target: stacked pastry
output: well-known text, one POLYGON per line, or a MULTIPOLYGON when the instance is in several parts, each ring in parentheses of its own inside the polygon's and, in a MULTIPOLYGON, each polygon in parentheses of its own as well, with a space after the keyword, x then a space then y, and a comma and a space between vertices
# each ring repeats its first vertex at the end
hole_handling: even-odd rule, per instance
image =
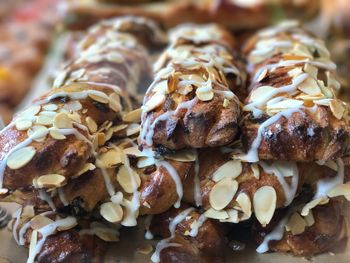
POLYGON ((32 106, 21 113, 0 134, 1 155, 0 176, 2 200, 18 202, 22 205, 13 224, 14 235, 19 244, 29 246, 29 262, 73 262, 95 258, 101 261, 106 242, 119 240, 118 228, 135 226, 141 216, 146 215, 147 237, 151 238, 153 234, 164 238, 157 244, 151 259, 155 262, 222 262, 227 232, 242 221, 251 222, 253 235, 259 244, 258 252, 275 251, 289 251, 297 255, 313 255, 327 250, 341 238, 343 233, 342 195, 349 199, 349 184, 345 184, 344 156, 349 135, 347 107, 336 98, 338 83, 334 77, 334 66, 324 45, 293 23, 282 25, 259 32, 248 43, 244 54, 248 62, 247 71, 242 66, 242 62, 235 56, 234 41, 228 31, 216 25, 182 25, 169 32, 169 47, 161 54, 151 70, 150 55, 154 48, 164 44, 164 35, 153 22, 142 18, 128 17, 103 22, 91 28, 84 39, 78 45, 73 59, 55 81, 55 86, 49 93, 34 101, 32 106), (147 87, 142 107, 138 109, 137 92, 147 87), (251 85, 246 88, 246 71, 251 85))
POLYGON ((155 79, 145 95, 140 142, 143 152, 156 158, 156 167, 164 166, 172 175, 174 187, 177 191, 175 207, 179 206, 180 199, 201 208, 198 212, 205 211, 200 217, 195 219, 190 214, 194 208, 175 210, 180 212, 181 217, 175 217, 170 210, 163 216, 168 218, 169 231, 159 231, 159 217, 153 219, 153 230, 167 238, 158 244, 153 260, 170 261, 176 253, 182 254, 182 259, 193 260, 192 251, 183 245, 183 239, 192 239, 206 220, 236 224, 249 219, 253 220, 252 234, 260 245, 257 252, 278 251, 290 252, 296 255, 309 256, 326 251, 344 237, 344 218, 342 214, 342 195, 349 200, 349 184, 345 183, 343 158, 345 155, 349 136, 348 115, 347 105, 335 97, 340 86, 334 77, 335 65, 330 60, 330 55, 322 42, 301 29, 297 23, 289 22, 259 32, 248 41, 244 53, 247 59, 247 70, 249 77, 248 97, 238 86, 244 79, 226 51, 230 44, 225 33, 217 29, 192 25, 180 27, 170 34, 170 46, 155 65, 155 79), (192 162, 192 168, 186 167, 184 162, 192 162), (237 123, 241 128, 241 133, 237 134, 237 123), (219 55, 213 55, 215 50, 221 50, 219 55), (189 219, 190 229, 184 228, 189 219), (244 103, 241 111, 239 97, 244 103), (230 75, 236 78, 230 81, 230 75))

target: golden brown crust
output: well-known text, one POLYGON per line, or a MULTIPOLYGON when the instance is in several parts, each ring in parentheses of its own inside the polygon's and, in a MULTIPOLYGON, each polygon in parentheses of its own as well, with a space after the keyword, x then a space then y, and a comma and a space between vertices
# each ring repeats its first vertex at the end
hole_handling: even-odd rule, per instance
MULTIPOLYGON (((194 238, 185 234, 191 230, 191 224, 201 216, 197 211, 193 211, 188 215, 190 219, 185 219, 176 226, 175 236, 171 241, 171 243, 176 243, 181 244, 181 246, 164 248, 160 253, 161 262, 224 262, 223 253, 226 241, 224 234, 225 234, 224 228, 214 220, 207 219, 199 229, 197 234, 194 238)), ((189 207, 184 204, 181 208, 177 209, 172 208, 165 213, 153 217, 150 228, 151 232, 158 236, 165 238, 170 237, 169 226, 170 221, 177 215, 189 207)))
MULTIPOLYGON (((339 239, 343 238, 341 235, 344 225, 344 218, 341 211, 342 203, 332 199, 328 204, 316 206, 312 211, 315 222, 312 226, 307 227, 303 233, 294 236, 291 232, 284 232, 283 238, 279 241, 272 241, 268 244, 271 251, 286 252, 294 254, 296 256, 311 256, 325 252, 338 244, 339 239)), ((252 231, 253 235, 258 243, 261 243, 264 236, 271 231, 278 222, 276 219, 272 223, 265 228, 261 228, 261 226, 257 224, 254 225, 252 231)))

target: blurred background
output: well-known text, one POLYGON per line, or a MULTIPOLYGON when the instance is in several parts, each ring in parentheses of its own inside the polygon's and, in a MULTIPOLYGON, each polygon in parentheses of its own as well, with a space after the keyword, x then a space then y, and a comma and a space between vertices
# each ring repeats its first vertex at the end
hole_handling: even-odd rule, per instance
POLYGON ((76 40, 87 27, 102 19, 122 15, 140 15, 152 18, 166 28, 172 27, 178 24, 187 22, 200 23, 217 22, 230 29, 237 39, 237 49, 253 33, 260 28, 273 24, 286 19, 297 19, 302 21, 306 27, 316 35, 325 40, 338 67, 339 79, 342 85, 341 96, 343 100, 350 101, 350 0, 200 0, 179 0, 175 1, 157 0, 0 0, 0 121, 4 124, 9 123, 14 113, 43 91, 51 87, 53 78, 61 66, 68 58, 76 40))

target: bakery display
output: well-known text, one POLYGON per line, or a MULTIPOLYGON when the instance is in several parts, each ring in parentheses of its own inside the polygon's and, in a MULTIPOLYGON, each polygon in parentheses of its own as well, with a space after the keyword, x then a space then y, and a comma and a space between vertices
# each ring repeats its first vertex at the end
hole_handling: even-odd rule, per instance
MULTIPOLYGON (((0 132, 0 202, 16 202, 20 206, 9 225, 16 243, 28 249, 27 262, 107 262, 106 255, 119 246, 134 229, 141 230, 149 241, 144 248, 137 247, 138 239, 130 243, 138 253, 147 254, 147 260, 154 262, 232 262, 235 255, 225 256, 228 245, 238 253, 245 248, 241 241, 253 243, 257 253, 277 252, 300 257, 311 257, 340 248, 347 239, 346 201, 350 201, 349 120, 349 105, 338 97, 343 85, 337 79, 336 66, 324 42, 308 31, 298 21, 285 21, 253 32, 248 38, 232 31, 231 26, 210 17, 211 24, 198 18, 195 11, 189 24, 185 14, 179 21, 165 24, 161 17, 170 13, 158 13, 158 18, 144 13, 139 16, 125 10, 145 10, 150 1, 101 1, 90 2, 91 6, 100 5, 114 12, 114 5, 120 7, 118 17, 102 20, 87 29, 72 34, 64 48, 64 61, 49 91, 38 95, 31 105, 16 114, 12 121, 0 132)), ((245 7, 262 15, 260 4, 245 7)), ((230 10, 228 1, 216 1, 218 10, 224 6, 230 10)), ((151 1, 153 5, 173 5, 172 1, 151 1)), ((226 12, 220 11, 220 19, 224 20, 226 12)))

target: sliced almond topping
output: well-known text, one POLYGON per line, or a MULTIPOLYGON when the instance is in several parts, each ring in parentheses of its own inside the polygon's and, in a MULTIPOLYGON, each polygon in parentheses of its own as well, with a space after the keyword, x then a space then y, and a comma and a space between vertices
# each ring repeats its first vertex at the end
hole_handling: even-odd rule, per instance
POLYGON ((230 203, 238 189, 238 185, 237 181, 236 181, 231 178, 224 178, 216 184, 213 187, 210 192, 209 196, 209 200, 210 204, 214 209, 219 210, 223 209, 224 208, 230 203))
POLYGON ((58 113, 54 118, 53 123, 54 127, 59 128, 57 129, 73 128, 72 122, 71 120, 66 113, 58 113))
POLYGON ((325 204, 329 202, 329 199, 325 197, 321 197, 316 199, 315 199, 306 204, 303 208, 301 212, 302 217, 303 216, 307 216, 309 214, 310 210, 317 206, 317 205, 321 205, 325 204))
POLYGON ((77 177, 87 172, 88 171, 90 171, 95 170, 96 166, 94 164, 90 163, 85 163, 87 164, 84 164, 83 168, 74 176, 77 177))
POLYGON ((124 154, 129 155, 135 156, 138 157, 144 156, 144 155, 138 148, 138 146, 134 146, 127 148, 123 149, 124 153, 124 154))
POLYGON ((35 212, 34 207, 33 205, 26 205, 23 209, 21 216, 21 217, 26 218, 33 218, 35 216, 35 212))
POLYGON ((230 101, 226 98, 224 98, 223 105, 224 108, 227 108, 229 105, 230 101))
POLYGON ((47 111, 56 111, 58 108, 59 107, 55 104, 47 104, 43 106, 43 109, 47 111))
POLYGON ((29 257, 33 258, 33 262, 35 257, 37 252, 36 252, 38 236, 38 231, 36 230, 34 230, 31 235, 30 239, 29 252, 29 257))
POLYGON ((129 125, 126 130, 126 134, 127 136, 131 136, 139 133, 140 131, 140 125, 135 123, 133 123, 129 125))
POLYGON ((123 124, 113 127, 113 132, 117 133, 118 132, 126 129, 128 126, 127 124, 123 124))
POLYGON ((30 224, 31 228, 35 230, 37 230, 45 226, 54 222, 54 221, 49 218, 42 215, 37 215, 31 219, 30 224))
POLYGON ((302 71, 301 67, 297 67, 295 68, 291 69, 293 70, 288 71, 288 75, 294 78, 295 77, 296 77, 302 73, 302 71))
POLYGON ((144 168, 155 164, 156 162, 156 160, 152 157, 142 157, 138 160, 137 164, 137 168, 144 168))
POLYGON ((308 63, 305 63, 304 67, 303 68, 304 72, 309 74, 309 75, 315 79, 317 79, 318 69, 319 68, 315 67, 308 63))
POLYGON ((107 95, 105 93, 96 91, 95 93, 89 93, 89 97, 94 100, 96 101, 104 104, 109 103, 109 99, 107 95))
POLYGON ((38 114, 41 115, 47 116, 53 118, 56 114, 56 112, 52 111, 42 111, 38 114))
POLYGON ((147 112, 151 111, 161 105, 165 100, 165 95, 161 94, 154 94, 142 107, 143 112, 147 112))
POLYGON ((244 214, 250 217, 252 212, 251 206, 251 202, 249 197, 246 193, 242 192, 237 196, 236 200, 242 210, 244 214))
POLYGON ((313 215, 312 211, 313 210, 309 211, 308 215, 304 217, 305 223, 306 221, 307 226, 312 226, 315 222, 314 216, 313 215))
POLYGON ((109 106, 112 110, 116 112, 120 112, 122 109, 122 107, 120 101, 120 96, 116 93, 112 93, 109 97, 109 106))
POLYGON ((139 109, 136 109, 127 113, 123 116, 123 121, 130 123, 135 122, 140 122, 141 118, 141 114, 142 112, 141 108, 137 108, 139 109))
POLYGON ((81 123, 81 119, 80 115, 76 112, 75 112, 71 114, 67 114, 67 115, 69 118, 70 119, 75 122, 80 123, 81 123))
POLYGON ((66 181, 66 179, 64 176, 57 174, 49 174, 47 175, 43 175, 37 178, 36 180, 36 184, 38 188, 53 188, 60 187, 64 185, 66 181))
POLYGON ((259 82, 263 80, 267 74, 268 72, 269 71, 265 68, 260 74, 257 79, 257 82, 259 82))
POLYGON ((249 102, 254 102, 264 100, 266 97, 270 97, 270 95, 275 89, 274 87, 268 86, 261 86, 252 92, 250 98, 249 97, 249 102))
POLYGON ((139 175, 132 169, 130 167, 130 173, 129 171, 125 165, 122 165, 119 169, 117 175, 117 180, 126 193, 132 193, 140 186, 141 182, 139 175), (135 185, 134 187, 133 182, 134 180, 135 185))
POLYGON ((51 128, 50 131, 50 136, 55 139, 57 140, 61 140, 66 139, 66 136, 62 134, 61 133, 59 129, 55 128, 51 128))
POLYGON ((32 138, 34 140, 39 142, 43 141, 46 137, 49 131, 47 127, 39 125, 34 125, 36 126, 32 126, 27 132, 28 137, 32 138))
POLYGON ((333 197, 344 196, 349 202, 350 200, 350 184, 348 183, 344 184, 340 184, 331 189, 327 194, 328 196, 332 198, 333 197))
POLYGON ((75 218, 71 218, 74 220, 69 220, 71 221, 65 223, 65 224, 58 227, 57 226, 57 231, 64 231, 74 228, 78 224, 76 219, 75 218))
POLYGON ((90 117, 86 117, 86 120, 85 118, 87 125, 87 126, 89 130, 91 133, 95 133, 96 132, 98 127, 95 121, 90 117))
POLYGON ((100 213, 103 218, 112 223, 118 223, 122 221, 123 217, 123 210, 121 206, 112 202, 109 202, 102 204, 100 208, 100 213))
POLYGON ((8 156, 7 162, 7 166, 13 170, 22 168, 23 167, 31 161, 34 156, 36 152, 35 148, 31 146, 27 147, 24 147, 19 149, 8 156))
POLYGON ((228 219, 229 217, 228 213, 227 212, 223 210, 219 211, 212 208, 209 209, 204 213, 207 218, 217 219, 221 220, 228 219))
POLYGON ((68 101, 68 102, 64 104, 63 109, 68 110, 66 111, 73 112, 78 111, 82 109, 82 105, 79 101, 75 100, 71 101, 68 101))
POLYGON ((333 99, 332 98, 329 105, 332 112, 335 117, 340 120, 343 116, 345 111, 345 109, 343 105, 339 100, 333 99))
POLYGON ((36 122, 37 124, 47 126, 51 125, 53 122, 53 117, 51 116, 43 115, 39 115, 38 117, 37 115, 36 122))
POLYGON ((95 134, 98 146, 103 146, 106 142, 107 141, 106 136, 104 133, 98 132, 100 133, 97 133, 95 134))
POLYGON ((286 230, 291 232, 294 235, 298 235, 304 232, 305 228, 307 225, 304 219, 299 215, 300 214, 296 212, 292 214, 292 215, 285 226, 286 230))
POLYGON ((274 188, 270 186, 263 186, 256 191, 253 198, 254 211, 257 218, 261 225, 264 227, 270 222, 272 218, 276 208, 276 204, 277 198, 276 192, 274 188))
POLYGON ((253 174, 254 177, 259 180, 260 176, 260 170, 258 164, 254 163, 253 164, 252 162, 251 167, 253 174))
POLYGON ((119 241, 119 237, 118 233, 116 233, 110 229, 106 228, 99 228, 101 227, 95 229, 95 231, 96 236, 97 236, 101 239, 107 242, 115 242, 119 241))
POLYGON ((153 248, 151 244, 146 244, 146 243, 144 244, 140 244, 137 248, 137 252, 141 254, 147 255, 150 254, 153 250, 153 248))
POLYGON ((324 165, 333 170, 337 172, 338 170, 338 166, 336 162, 332 160, 328 160, 328 162, 327 160, 325 164, 324 162, 324 165))
POLYGON ((19 116, 24 118, 26 117, 30 118, 34 116, 38 113, 40 112, 41 108, 41 106, 39 105, 34 105, 26 109, 22 112, 19 115, 19 116))
POLYGON ((21 131, 23 130, 27 130, 32 126, 32 122, 29 120, 21 118, 19 118, 15 121, 16 129, 21 131))
POLYGON ((98 162, 96 162, 97 166, 103 168, 111 168, 116 166, 117 165, 122 163, 122 159, 121 152, 116 150, 117 149, 110 149, 110 150, 100 155, 99 159, 98 157, 98 162))
POLYGON ((309 77, 298 86, 298 89, 306 94, 311 95, 322 95, 321 90, 318 85, 317 81, 313 78, 309 77))
POLYGON ((318 105, 327 106, 331 105, 330 104, 331 99, 322 99, 318 100, 315 100, 314 103, 318 105))
POLYGON ((178 161, 181 162, 193 162, 196 160, 197 156, 196 150, 188 149, 184 149, 186 150, 181 150, 174 152, 176 153, 167 154, 166 153, 165 158, 172 160, 178 161))
POLYGON ((266 106, 267 110, 280 110, 292 108, 297 108, 302 106, 304 102, 300 100, 290 99, 286 99, 279 102, 273 104, 269 104, 266 106))
POLYGON ((212 100, 214 96, 214 92, 213 91, 205 92, 199 92, 199 89, 197 89, 196 92, 196 94, 199 99, 199 100, 204 101, 208 101, 212 100))
POLYGON ((335 98, 334 92, 331 87, 326 87, 323 81, 321 80, 319 80, 317 81, 319 86, 322 91, 323 94, 328 98, 335 98))
POLYGON ((237 210, 233 209, 229 209, 224 211, 228 212, 227 213, 229 217, 226 219, 220 219, 220 222, 238 223, 239 223, 239 214, 237 210))
POLYGON ((213 181, 217 182, 223 179, 224 178, 230 178, 234 179, 239 176, 242 172, 242 164, 240 160, 230 160, 221 166, 213 173, 212 178, 213 181))

